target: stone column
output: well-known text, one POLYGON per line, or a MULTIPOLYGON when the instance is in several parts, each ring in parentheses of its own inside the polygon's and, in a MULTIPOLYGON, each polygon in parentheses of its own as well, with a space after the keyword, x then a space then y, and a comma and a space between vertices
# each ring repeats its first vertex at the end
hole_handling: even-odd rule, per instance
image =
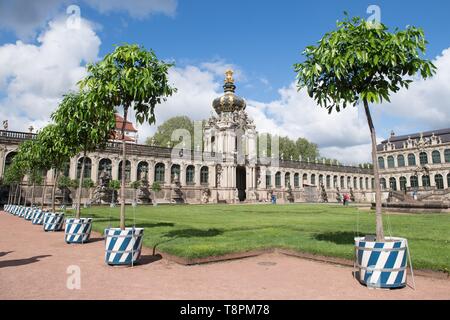
POLYGON ((99 157, 97 156, 91 156, 91 180, 95 183, 97 183, 99 172, 98 173, 99 163, 99 157))
POLYGON ((148 179, 150 187, 151 187, 154 182, 155 178, 155 162, 154 160, 150 160, 149 162, 148 160, 149 165, 148 172, 148 179))
POLYGON ((119 180, 119 171, 118 173, 119 168, 119 164, 120 160, 118 158, 116 159, 111 159, 111 161, 112 169, 111 167, 112 173, 111 171, 112 180, 119 180))
POLYGON ((166 185, 170 185, 171 183, 171 162, 169 161, 164 161, 165 168, 165 172, 164 183, 166 185))
POLYGON ((208 180, 210 189, 211 188, 215 188, 216 186, 216 169, 215 165, 210 165, 209 168, 209 175, 208 180))
POLYGON ((137 172, 138 160, 136 158, 132 158, 131 160, 130 158, 130 178, 131 182, 133 182, 137 180, 137 172))
POLYGON ((195 182, 195 186, 199 186, 201 185, 200 180, 200 175, 201 165, 199 164, 195 164, 195 170, 194 174, 195 178, 194 180, 195 182))
POLYGON ((6 147, 2 146, 0 148, 0 177, 3 177, 4 175, 4 166, 6 158, 6 147))
POLYGON ((69 177, 72 179, 76 179, 77 163, 77 157, 72 157, 70 160, 69 177))
POLYGON ((186 186, 186 169, 187 165, 185 163, 181 163, 180 166, 180 176, 179 176, 181 187, 186 186))

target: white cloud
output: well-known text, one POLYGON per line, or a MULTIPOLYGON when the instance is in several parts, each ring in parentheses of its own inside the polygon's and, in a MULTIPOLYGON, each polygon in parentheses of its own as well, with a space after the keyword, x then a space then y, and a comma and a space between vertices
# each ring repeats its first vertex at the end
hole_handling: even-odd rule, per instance
POLYGON ((146 17, 152 14, 160 13, 172 16, 174 15, 177 7, 177 0, 129 0, 125 1, 121 0, 84 0, 87 4, 97 9, 100 13, 104 13, 122 11, 126 11, 132 17, 141 19, 146 17))
POLYGON ((101 41, 95 33, 91 24, 85 20, 81 20, 80 28, 76 29, 68 28, 63 18, 51 22, 48 27, 37 39, 38 45, 26 44, 18 40, 15 44, 6 44, 0 47, 0 92, 4 97, 0 99, 0 120, 8 119, 10 130, 26 130, 31 124, 36 128, 40 128, 48 122, 50 114, 57 106, 64 93, 77 89, 76 84, 86 73, 84 63, 93 61, 97 59, 101 41))
POLYGON ((427 80, 419 79, 410 86, 409 90, 403 89, 396 94, 392 95, 391 103, 386 103, 380 106, 380 112, 389 115, 397 116, 405 121, 409 122, 410 126, 415 125, 425 129, 438 129, 450 126, 450 47, 433 61, 437 68, 437 74, 432 78, 427 80))

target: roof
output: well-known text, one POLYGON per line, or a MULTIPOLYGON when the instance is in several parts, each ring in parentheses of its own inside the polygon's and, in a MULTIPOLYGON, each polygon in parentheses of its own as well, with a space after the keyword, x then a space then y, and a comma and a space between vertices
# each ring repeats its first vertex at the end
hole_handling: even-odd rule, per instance
POLYGON ((398 136, 393 135, 388 139, 381 142, 381 144, 377 145, 377 151, 383 151, 383 146, 389 142, 395 145, 395 149, 403 149, 403 143, 409 139, 416 140, 420 139, 421 135, 425 138, 429 138, 433 136, 441 138, 442 143, 446 143, 450 142, 450 128, 444 128, 446 129, 441 129, 423 132, 419 132, 411 134, 404 135, 398 136))
MULTIPOLYGON (((121 130, 123 125, 124 119, 123 117, 117 114, 115 114, 116 124, 116 130, 121 130)), ((127 120, 125 124, 125 131, 130 132, 137 132, 137 130, 130 121, 127 120)))

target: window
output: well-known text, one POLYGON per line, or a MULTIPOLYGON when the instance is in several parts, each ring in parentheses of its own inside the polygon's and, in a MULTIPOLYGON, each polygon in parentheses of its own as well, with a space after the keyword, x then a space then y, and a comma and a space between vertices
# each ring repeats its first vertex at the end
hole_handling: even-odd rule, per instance
POLYGON ((432 160, 433 164, 440 164, 441 162, 441 156, 439 151, 437 150, 436 150, 432 152, 432 160))
POLYGON ((406 177, 400 177, 400 190, 405 191, 406 191, 407 181, 406 177))
POLYGON ((435 182, 436 188, 441 190, 444 189, 444 183, 443 176, 440 174, 436 174, 435 177, 435 182))
POLYGON ((313 174, 311 176, 311 185, 315 185, 316 183, 316 176, 317 175, 313 174))
MULTIPOLYGON (((126 160, 125 171, 125 182, 129 182, 131 179, 131 164, 129 160, 126 160)), ((120 161, 118 169, 118 173, 119 181, 122 181, 122 165, 123 161, 120 161)))
POLYGON ((287 189, 290 185, 290 173, 288 172, 286 173, 285 174, 285 182, 284 180, 285 184, 285 186, 287 189))
POLYGON ((99 163, 98 178, 99 178, 102 173, 103 172, 105 171, 109 176, 111 179, 112 173, 112 162, 110 159, 104 158, 105 159, 101 159, 99 163))
POLYGON ((448 174, 447 175, 447 187, 450 188, 450 173, 448 174))
POLYGON ((418 177, 416 176, 411 176, 410 179, 410 184, 411 188, 418 188, 419 186, 418 181, 418 177))
POLYGON ((323 175, 319 175, 319 186, 323 185, 323 175))
POLYGON ((366 189, 369 189, 369 178, 365 178, 365 181, 366 189))
POLYGON ((386 189, 387 188, 386 184, 386 180, 385 178, 381 178, 380 180, 380 184, 382 189, 386 189))
POLYGON ((200 171, 200 182, 202 185, 206 185, 208 184, 209 172, 209 168, 207 166, 203 166, 200 171))
POLYGON ((425 187, 430 187, 430 177, 428 175, 424 175, 423 177, 422 175, 422 186, 425 187))
POLYGON ((420 164, 423 165, 428 164, 428 157, 426 153, 425 152, 421 152, 419 155, 420 164))
POLYGON ((143 161, 140 161, 137 168, 137 180, 139 181, 146 177, 148 172, 148 167, 149 167, 147 162, 143 161))
POLYGON ((445 161, 446 163, 450 163, 450 149, 446 149, 444 152, 445 161))
POLYGON ((180 165, 176 164, 173 164, 171 168, 171 182, 174 182, 175 178, 176 175, 179 181, 180 175, 180 165))
POLYGON ((375 189, 375 180, 373 177, 371 180, 371 188, 372 190, 375 189))
MULTIPOLYGON (((92 162, 90 158, 88 157, 86 157, 83 178, 90 178, 91 176, 91 172, 92 162)), ((82 157, 78 160, 77 171, 77 179, 79 179, 81 174, 82 165, 83 159, 83 157, 82 157)))
POLYGON ((397 183, 395 178, 393 177, 392 176, 389 180, 389 185, 391 190, 396 191, 397 189, 397 183))
POLYGON ((5 160, 5 166, 4 170, 6 173, 6 169, 12 164, 13 159, 17 154, 17 152, 9 152, 6 157, 5 160))
POLYGON ((340 179, 340 186, 342 190, 344 187, 345 180, 344 176, 341 176, 340 179))
POLYGON ((364 182, 362 177, 360 177, 359 184, 360 189, 364 189, 364 182))
POLYGON ((278 188, 282 187, 281 186, 281 173, 279 172, 278 171, 275 175, 275 186, 278 188))
POLYGON ((405 167, 405 159, 403 155, 399 155, 397 158, 397 163, 398 167, 405 167))
POLYGON ((186 183, 187 185, 191 185, 195 184, 195 180, 194 182, 195 176, 195 167, 192 165, 188 165, 186 169, 186 183))
POLYGON ((395 163, 394 158, 393 156, 388 156, 387 160, 388 164, 388 168, 393 168, 395 167, 395 163))
POLYGON ((358 183, 358 181, 356 177, 354 177, 353 180, 353 187, 355 190, 358 189, 357 181, 358 183))
POLYGON ((379 157, 378 160, 379 168, 381 169, 385 169, 385 164, 384 159, 383 157, 379 157))
POLYGON ((294 187, 297 188, 299 187, 299 173, 295 173, 294 176, 294 187))
POLYGON ((271 173, 270 171, 266 171, 266 188, 268 188, 272 187, 271 173))
POLYGON ((328 175, 326 177, 326 188, 329 189, 331 188, 331 177, 332 176, 328 175))
POLYGON ((333 179, 333 188, 339 187, 338 186, 338 176, 334 176, 333 179))
POLYGON ((155 165, 155 182, 157 182, 164 183, 165 179, 165 167, 163 163, 159 163, 155 165))
POLYGON ((303 184, 307 184, 307 181, 308 177, 306 173, 302 175, 304 176, 302 178, 303 180, 303 184))
POLYGON ((348 190, 351 186, 351 177, 347 177, 347 188, 348 190))
POLYGON ((408 166, 415 166, 416 164, 416 159, 414 154, 408 154, 408 166))

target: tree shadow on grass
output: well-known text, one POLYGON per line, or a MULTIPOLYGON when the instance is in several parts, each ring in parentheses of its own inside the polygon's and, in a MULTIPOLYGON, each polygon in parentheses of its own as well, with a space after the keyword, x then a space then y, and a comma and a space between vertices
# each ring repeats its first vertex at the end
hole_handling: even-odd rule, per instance
POLYGON ((321 241, 331 242, 336 244, 343 245, 350 244, 354 244, 355 233, 353 232, 344 232, 338 231, 340 232, 328 232, 316 234, 314 235, 314 239, 321 241))
POLYGON ((0 261, 0 268, 11 267, 13 267, 25 265, 33 263, 38 262, 43 258, 49 257, 52 255, 43 255, 39 256, 35 256, 30 258, 24 259, 8 260, 4 261, 0 261))

